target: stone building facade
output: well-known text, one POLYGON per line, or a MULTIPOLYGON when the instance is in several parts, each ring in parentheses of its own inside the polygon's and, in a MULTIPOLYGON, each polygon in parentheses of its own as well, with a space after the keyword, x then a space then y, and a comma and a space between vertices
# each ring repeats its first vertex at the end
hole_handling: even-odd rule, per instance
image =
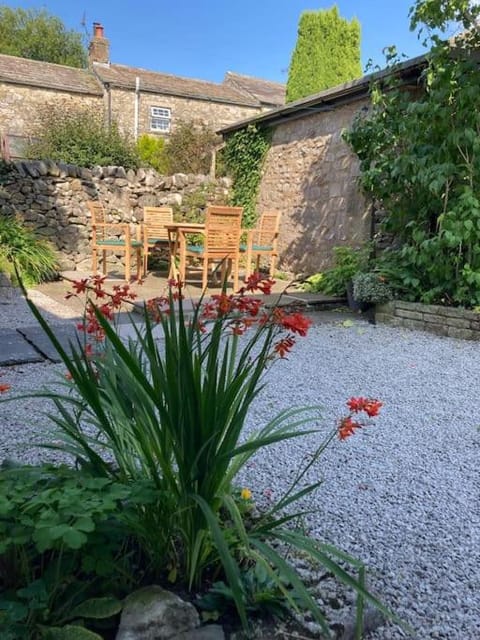
MULTIPOLYGON (((371 237, 373 226, 372 208, 358 188, 359 162, 343 138, 343 132, 350 127, 357 114, 369 109, 371 80, 381 81, 386 73, 377 73, 303 99, 248 120, 225 127, 221 132, 225 137, 251 124, 272 129, 272 142, 264 164, 257 201, 258 214, 270 210, 279 210, 282 215, 279 238, 280 269, 298 274, 309 275, 332 267, 334 247, 342 245, 359 246, 371 237)), ((399 71, 408 86, 415 82, 426 61, 421 56, 404 64, 399 71)))
MULTIPOLYGON (((201 200, 207 204, 224 204, 228 199, 230 183, 225 177, 213 180, 205 176, 178 174, 169 177, 161 176, 151 169, 126 170, 120 167, 97 167, 91 170, 49 161, 19 161, 11 164, 11 171, 3 177, 0 193, 0 214, 15 214, 39 235, 50 240, 58 251, 61 270, 91 271, 91 217, 87 205, 88 200, 100 200, 108 212, 114 212, 114 220, 131 223, 132 233, 134 238, 143 218, 143 206, 171 205, 179 218, 191 215, 201 200)), ((123 260, 123 256, 117 256, 117 261, 123 260)), ((116 259, 109 255, 109 260, 116 259)))
POLYGON ((60 105, 66 110, 76 107, 93 110, 103 116, 107 125, 114 120, 126 134, 133 140, 145 133, 154 136, 167 137, 181 120, 206 125, 214 130, 260 113, 284 103, 285 92, 284 85, 228 72, 222 83, 207 82, 111 63, 109 59, 109 42, 101 25, 95 23, 89 50, 89 69, 77 69, 65 66, 0 54, 0 132, 4 157, 22 158, 22 148, 35 131, 40 113, 52 105, 60 105))

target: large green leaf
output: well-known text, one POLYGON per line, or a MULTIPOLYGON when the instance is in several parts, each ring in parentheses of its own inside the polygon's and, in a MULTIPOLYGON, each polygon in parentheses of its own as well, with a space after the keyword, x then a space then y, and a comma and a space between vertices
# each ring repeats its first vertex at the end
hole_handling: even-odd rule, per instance
POLYGON ((93 598, 85 601, 80 604, 71 611, 70 618, 80 618, 101 619, 113 616, 120 612, 122 608, 122 604, 117 598, 104 597, 99 598, 93 598))
POLYGON ((45 628, 42 632, 46 640, 103 640, 101 636, 79 625, 67 625, 63 627, 55 627, 45 628))

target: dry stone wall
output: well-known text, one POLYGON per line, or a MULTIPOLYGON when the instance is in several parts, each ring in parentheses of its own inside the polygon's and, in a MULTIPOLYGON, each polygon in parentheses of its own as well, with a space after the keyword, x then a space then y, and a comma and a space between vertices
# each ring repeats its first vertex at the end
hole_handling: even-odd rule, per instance
POLYGON ((61 270, 91 270, 91 221, 87 200, 100 200, 108 211, 118 211, 116 219, 131 223, 133 232, 143 221, 143 206, 172 205, 178 218, 191 216, 200 204, 224 204, 228 198, 230 182, 224 177, 212 181, 209 177, 181 174, 162 176, 150 169, 126 170, 121 167, 97 167, 89 169, 48 161, 13 162, 10 172, 3 177, 0 193, 0 215, 15 213, 40 235, 51 240, 59 251, 61 270))

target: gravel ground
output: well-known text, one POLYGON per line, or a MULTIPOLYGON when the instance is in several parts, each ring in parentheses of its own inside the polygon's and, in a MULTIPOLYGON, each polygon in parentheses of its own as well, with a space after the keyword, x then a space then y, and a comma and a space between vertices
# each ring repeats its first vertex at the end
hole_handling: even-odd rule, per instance
MULTIPOLYGON (((479 595, 480 591, 480 464, 480 442, 477 383, 480 378, 480 344, 357 322, 343 324, 334 320, 314 325, 308 338, 300 340, 289 360, 277 363, 267 374, 270 383, 254 405, 248 419, 247 432, 258 428, 284 408, 315 403, 323 405, 321 427, 326 433, 346 411, 345 401, 351 396, 362 395, 380 398, 385 405, 379 418, 346 442, 335 441, 308 476, 313 481, 323 476, 324 483, 306 505, 315 511, 307 523, 312 535, 331 542, 365 562, 369 569, 369 587, 415 630, 414 639, 473 640, 480 637, 479 595)), ((309 436, 301 440, 277 446, 259 454, 245 472, 241 482, 250 487, 258 500, 265 500, 264 492, 278 496, 301 464, 315 448, 321 437, 309 436)), ((20 403, 0 405, 0 459, 7 457, 37 462, 43 454, 31 448, 32 442, 41 440, 48 421, 41 416, 45 401, 35 399, 20 403)), ((10 383, 17 391, 30 390, 61 376, 62 365, 34 364, 0 369, 0 382, 10 383)), ((396 627, 386 624, 367 636, 371 640, 395 640, 408 637, 396 627)), ((0 306, 1 326, 13 326, 21 319, 18 311, 6 325, 6 313, 14 313, 14 305, 0 306)))

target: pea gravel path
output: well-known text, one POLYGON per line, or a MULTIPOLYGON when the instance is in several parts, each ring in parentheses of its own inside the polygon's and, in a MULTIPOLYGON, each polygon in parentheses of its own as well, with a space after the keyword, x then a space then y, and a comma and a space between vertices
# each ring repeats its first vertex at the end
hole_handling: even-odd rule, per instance
MULTIPOLYGON (((309 476, 312 481, 322 476, 326 482, 306 505, 316 511, 307 522, 312 535, 327 539, 368 564, 370 588, 414 628, 417 639, 474 640, 480 637, 480 417, 479 408, 480 344, 362 323, 342 323, 335 314, 322 315, 306 339, 300 339, 289 360, 277 363, 267 374, 270 383, 256 402, 248 419, 247 432, 261 426, 283 408, 320 402, 324 407, 321 424, 326 432, 345 411, 345 400, 354 394, 378 397, 386 404, 379 419, 345 442, 335 441, 309 476)), ((264 493, 278 495, 301 463, 314 449, 318 441, 313 437, 277 446, 260 454, 244 473, 242 483, 250 487, 258 499, 265 500, 264 493)), ((40 400, 0 405, 0 459, 8 457, 38 462, 41 454, 34 449, 15 446, 41 439, 47 420, 39 415, 46 405, 40 400)), ((56 379, 63 366, 41 363, 0 369, 0 383, 9 383, 19 392, 56 379)), ((393 640, 406 637, 397 627, 386 624, 367 636, 372 640, 393 640)))

